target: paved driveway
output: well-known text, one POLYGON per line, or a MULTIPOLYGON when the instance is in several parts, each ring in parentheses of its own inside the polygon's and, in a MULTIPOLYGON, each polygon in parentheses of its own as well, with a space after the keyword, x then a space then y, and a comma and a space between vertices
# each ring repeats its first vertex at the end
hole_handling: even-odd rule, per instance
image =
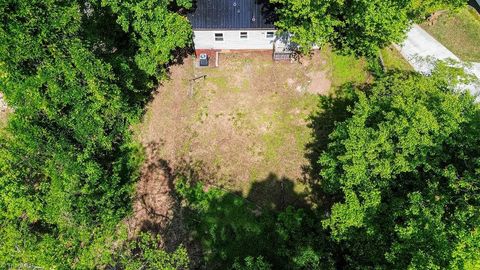
MULTIPOLYGON (((452 59, 460 62, 460 59, 435 39, 418 25, 414 25, 407 35, 406 39, 399 47, 400 52, 413 67, 416 71, 427 74, 431 72, 435 65, 434 62, 440 60, 452 59)), ((466 71, 475 75, 480 81, 480 63, 468 63, 469 67, 466 68, 466 71)), ((470 91, 479 96, 476 100, 480 101, 480 84, 472 84, 467 86, 470 91)))

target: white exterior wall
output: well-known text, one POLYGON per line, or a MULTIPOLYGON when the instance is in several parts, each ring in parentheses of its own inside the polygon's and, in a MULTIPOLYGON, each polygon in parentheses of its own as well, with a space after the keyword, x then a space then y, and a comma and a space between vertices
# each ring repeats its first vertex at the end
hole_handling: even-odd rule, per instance
POLYGON ((194 31, 194 41, 195 49, 239 50, 273 50, 275 36, 271 38, 266 37, 267 32, 275 32, 275 30, 220 30, 216 31, 194 31), (223 33, 224 41, 215 41, 215 33, 223 33), (240 32, 248 32, 248 39, 240 39, 240 32))

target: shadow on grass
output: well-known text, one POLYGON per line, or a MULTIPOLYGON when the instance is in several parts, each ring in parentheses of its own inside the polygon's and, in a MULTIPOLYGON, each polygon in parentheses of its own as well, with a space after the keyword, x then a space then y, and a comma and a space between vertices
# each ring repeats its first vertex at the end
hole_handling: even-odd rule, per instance
POLYGON ((319 107, 318 111, 309 116, 308 123, 308 127, 311 129, 312 141, 306 145, 305 156, 310 163, 303 167, 303 183, 310 188, 310 194, 312 201, 321 205, 329 201, 321 191, 321 184, 320 175, 321 167, 319 163, 320 156, 327 148, 330 141, 329 136, 333 131, 337 123, 342 122, 352 115, 349 108, 353 106, 357 99, 355 89, 358 89, 358 86, 350 83, 337 88, 335 92, 327 96, 320 96, 319 107))
POLYGON ((190 259, 192 269, 197 268, 202 256, 201 250, 198 242, 191 239, 186 225, 184 211, 174 185, 175 175, 168 161, 158 158, 158 153, 163 145, 162 143, 152 142, 145 145, 145 160, 141 170, 141 176, 139 181, 136 186, 135 195, 133 199, 133 213, 126 221, 129 238, 134 238, 138 236, 140 232, 147 232, 152 234, 161 236, 161 240, 158 244, 161 248, 168 252, 173 252, 181 245, 186 248, 190 259))
MULTIPOLYGON (((144 166, 142 174, 142 180, 137 188, 136 202, 140 209, 134 206, 134 211, 140 211, 140 215, 135 212, 134 217, 143 219, 137 222, 137 230, 161 236, 162 240, 161 246, 167 251, 173 252, 179 245, 186 247, 191 263, 191 269, 224 269, 231 266, 238 259, 242 259, 248 256, 257 256, 261 254, 270 260, 274 260, 273 250, 268 250, 277 240, 275 235, 276 215, 286 209, 289 205, 302 206, 306 205, 303 194, 297 194, 294 190, 294 182, 286 178, 279 177, 272 172, 266 179, 253 184, 249 194, 245 197, 239 192, 233 192, 208 184, 209 171, 203 167, 202 163, 185 161, 176 163, 174 171, 166 160, 149 158, 144 166), (187 188, 184 183, 189 183, 187 188)), ((151 152, 159 146, 148 145, 151 152)), ((155 153, 146 155, 153 158, 155 153)))
MULTIPOLYGON (((255 181, 247 195, 243 196, 240 192, 229 191, 215 185, 215 173, 202 163, 184 160, 176 163, 174 171, 165 160, 153 160, 154 165, 150 167, 153 171, 160 170, 169 177, 166 192, 172 202, 170 215, 159 224, 155 224, 156 219, 147 219, 142 226, 142 230, 156 233, 167 239, 166 250, 173 250, 179 245, 185 245, 192 261, 192 269, 227 269, 237 260, 250 256, 255 257, 261 255, 275 266, 286 265, 277 269, 288 269, 294 262, 288 262, 297 247, 308 247, 320 254, 333 254, 331 258, 340 265, 342 258, 335 258, 335 245, 328 242, 328 234, 320 224, 325 212, 311 209, 305 194, 296 191, 294 181, 271 172, 266 178, 255 181)), ((359 85, 345 84, 329 96, 320 96, 319 111, 308 117, 313 138, 304 151, 310 165, 303 167, 305 184, 311 189, 309 196, 322 210, 328 211, 332 202, 338 199, 329 194, 323 194, 320 187, 320 168, 318 161, 323 151, 327 149, 330 134, 335 128, 336 124, 345 120, 351 115, 349 108, 358 100, 354 89, 359 89, 359 85)))
POLYGON ((204 269, 228 269, 237 261, 249 256, 254 257, 261 256, 271 263, 287 265, 286 258, 277 251, 288 241, 279 238, 278 231, 287 225, 278 220, 278 215, 290 209, 292 218, 301 225, 303 216, 296 216, 296 209, 288 207, 290 201, 299 204, 304 203, 303 196, 294 192, 294 182, 286 178, 280 178, 271 172, 267 178, 252 185, 251 189, 248 195, 244 197, 238 192, 232 192, 216 187, 207 187, 203 185, 201 179, 187 178, 183 175, 177 175, 177 191, 183 201, 186 224, 192 238, 197 240, 200 244, 203 252, 203 261, 204 269), (270 198, 266 201, 262 201, 259 197, 270 198), (259 199, 264 204, 258 203, 259 199))
POLYGON ((246 198, 248 200, 257 204, 262 208, 275 211, 283 211, 287 206, 306 207, 305 194, 295 191, 295 182, 285 177, 280 177, 272 172, 264 179, 253 182, 246 198))

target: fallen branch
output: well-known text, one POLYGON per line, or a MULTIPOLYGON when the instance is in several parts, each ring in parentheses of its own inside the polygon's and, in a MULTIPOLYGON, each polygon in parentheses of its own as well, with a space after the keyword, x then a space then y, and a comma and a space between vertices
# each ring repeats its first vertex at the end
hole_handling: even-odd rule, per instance
POLYGON ((196 77, 192 79, 190 80, 192 81, 196 81, 203 78, 204 79, 205 79, 207 75, 201 75, 196 77))

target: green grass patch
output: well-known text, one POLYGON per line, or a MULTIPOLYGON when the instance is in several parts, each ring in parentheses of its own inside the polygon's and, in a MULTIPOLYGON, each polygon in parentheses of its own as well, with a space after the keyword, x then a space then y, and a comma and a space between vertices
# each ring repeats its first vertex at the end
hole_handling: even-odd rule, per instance
POLYGON ((388 70, 393 70, 393 69, 409 71, 413 70, 412 66, 411 66, 395 47, 391 46, 390 46, 381 50, 380 52, 384 62, 385 68, 388 70))
POLYGON ((214 83, 220 89, 229 89, 229 85, 228 78, 224 77, 223 77, 217 76, 219 77, 209 77, 210 82, 214 83))
POLYGON ((265 133, 262 137, 265 147, 265 159, 266 163, 275 163, 279 161, 277 155, 281 153, 286 144, 290 144, 294 143, 296 151, 303 152, 305 145, 310 138, 310 130, 306 127, 298 123, 299 119, 303 119, 307 118, 308 114, 314 110, 317 103, 317 97, 313 95, 307 94, 300 98, 293 99, 289 102, 283 102, 283 107, 273 114, 264 116, 263 121, 267 123, 271 123, 271 128, 270 132, 265 133), (297 114, 291 114, 295 110, 302 111, 297 114), (292 142, 292 136, 294 139, 292 142))
POLYGON ((332 86, 339 86, 349 82, 360 83, 364 83, 368 77, 367 64, 365 58, 358 58, 352 55, 341 55, 337 53, 333 52, 326 52, 330 54, 331 67, 332 71, 332 86))
POLYGON ((425 23, 420 26, 424 29, 461 59, 465 61, 469 61, 480 62, 480 15, 471 7, 466 7, 456 12, 448 13, 441 15, 433 25, 429 25, 425 23))

